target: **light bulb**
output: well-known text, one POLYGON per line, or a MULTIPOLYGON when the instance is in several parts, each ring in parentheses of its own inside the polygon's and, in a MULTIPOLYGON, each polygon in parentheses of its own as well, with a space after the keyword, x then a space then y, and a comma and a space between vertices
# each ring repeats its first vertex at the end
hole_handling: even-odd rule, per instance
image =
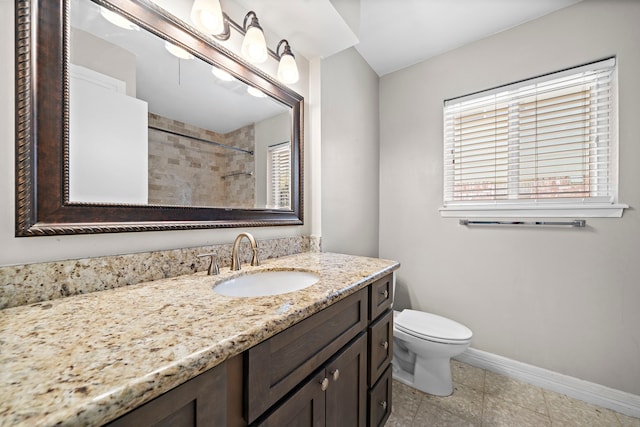
POLYGON ((129 30, 134 30, 138 31, 139 27, 128 20, 122 16, 114 12, 103 7, 100 7, 100 12, 103 18, 104 18, 111 23, 121 28, 129 30))
POLYGON ((198 29, 208 34, 218 35, 224 32, 224 18, 219 0, 195 0, 191 10, 191 19, 198 29))
POLYGON ((299 79, 299 74, 295 60, 292 54, 288 54, 284 53, 281 57, 277 71, 277 78, 282 82, 288 84, 296 83, 299 79))
POLYGON ((194 56, 185 50, 179 47, 174 45, 167 41, 165 41, 165 49, 173 55, 181 59, 188 59, 186 60, 194 59, 194 56))
POLYGON ((265 62, 268 56, 265 38, 261 28, 254 26, 250 26, 245 35, 241 49, 242 55, 248 60, 253 63, 260 63, 265 62))

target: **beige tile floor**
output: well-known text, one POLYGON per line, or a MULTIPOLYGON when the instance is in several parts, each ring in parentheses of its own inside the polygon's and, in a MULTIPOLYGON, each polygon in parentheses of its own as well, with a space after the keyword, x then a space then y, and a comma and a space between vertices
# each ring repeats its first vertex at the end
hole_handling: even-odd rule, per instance
POLYGON ((508 427, 542 427, 546 426, 579 427, 640 427, 640 419, 631 417, 522 382, 456 361, 452 361, 452 370, 454 385, 454 394, 448 397, 438 397, 426 394, 395 381, 393 385, 393 393, 392 414, 386 423, 386 427, 456 427, 460 426, 479 427, 503 426, 508 427))

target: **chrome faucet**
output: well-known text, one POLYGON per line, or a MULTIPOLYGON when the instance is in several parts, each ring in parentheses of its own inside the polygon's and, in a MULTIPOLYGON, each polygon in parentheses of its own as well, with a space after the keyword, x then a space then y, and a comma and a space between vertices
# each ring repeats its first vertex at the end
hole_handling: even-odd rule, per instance
POLYGON ((258 251, 257 244, 253 236, 250 233, 244 232, 238 235, 235 240, 232 248, 231 271, 237 271, 241 269, 239 257, 239 245, 243 237, 245 237, 250 241, 251 247, 253 254, 251 262, 251 266, 259 266, 260 264, 258 257, 258 251))

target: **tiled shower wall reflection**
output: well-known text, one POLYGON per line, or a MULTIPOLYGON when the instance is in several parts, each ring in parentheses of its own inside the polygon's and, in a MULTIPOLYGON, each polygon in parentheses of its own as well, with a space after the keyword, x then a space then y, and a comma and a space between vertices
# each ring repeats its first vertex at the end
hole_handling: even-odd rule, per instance
POLYGON ((154 128, 166 130, 251 151, 255 150, 255 136, 254 125, 249 125, 225 134, 221 134, 155 114, 149 112, 149 174, 148 179, 149 191, 148 195, 150 204, 244 208, 255 208, 255 162, 254 155, 185 137, 177 136, 154 128))
MULTIPOLYGON (((198 271, 207 271, 208 260, 196 257, 198 254, 214 252, 218 254, 220 267, 230 266, 232 243, 210 246, 81 259, 13 266, 0 267, 0 309, 136 284, 142 282, 194 273, 198 271)), ((306 252, 316 252, 320 250, 319 238, 304 236, 257 241, 261 260, 306 252)), ((241 259, 244 263, 251 259, 251 252, 248 245, 241 245, 241 259)))

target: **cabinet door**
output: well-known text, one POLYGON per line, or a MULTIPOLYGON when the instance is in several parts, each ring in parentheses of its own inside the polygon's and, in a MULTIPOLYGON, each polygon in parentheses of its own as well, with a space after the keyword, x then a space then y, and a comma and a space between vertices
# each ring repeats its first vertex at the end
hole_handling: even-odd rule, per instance
POLYGON ((224 363, 175 388, 108 424, 109 427, 119 427, 130 426, 140 427, 147 426, 188 427, 221 426, 226 425, 226 412, 227 408, 226 397, 226 367, 224 363))
POLYGON ((366 381, 367 355, 367 345, 366 333, 362 335, 344 349, 326 365, 326 372, 329 383, 326 393, 326 425, 334 427, 357 427, 366 425, 367 385, 366 381))
POLYGON ((267 427, 325 427, 325 389, 327 382, 324 370, 315 375, 268 415, 262 420, 258 421, 253 425, 267 427))

